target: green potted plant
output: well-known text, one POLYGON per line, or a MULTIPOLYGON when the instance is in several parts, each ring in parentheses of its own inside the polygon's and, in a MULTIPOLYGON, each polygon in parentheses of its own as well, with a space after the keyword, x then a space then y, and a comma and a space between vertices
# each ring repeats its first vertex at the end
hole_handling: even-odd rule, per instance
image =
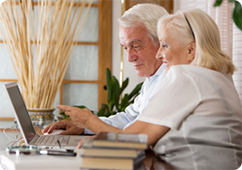
POLYGON ((134 99, 139 95, 143 82, 138 84, 131 92, 130 94, 125 93, 123 97, 122 98, 122 94, 124 90, 128 85, 129 81, 129 78, 126 78, 123 82, 121 88, 118 81, 115 76, 111 75, 111 73, 109 69, 107 67, 106 72, 107 86, 108 96, 107 98, 108 104, 102 104, 100 109, 97 114, 98 116, 102 116, 109 117, 110 115, 114 115, 118 112, 122 112, 126 110, 124 109, 131 104, 134 103, 134 99))

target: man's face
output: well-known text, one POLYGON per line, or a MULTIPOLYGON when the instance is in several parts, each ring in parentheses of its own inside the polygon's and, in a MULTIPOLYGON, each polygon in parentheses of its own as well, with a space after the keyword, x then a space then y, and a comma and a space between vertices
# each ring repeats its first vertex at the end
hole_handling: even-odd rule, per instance
POLYGON ((133 65, 136 70, 138 76, 143 77, 149 77, 153 75, 162 63, 163 62, 156 59, 156 54, 159 48, 159 46, 156 47, 153 43, 151 39, 147 36, 147 32, 144 26, 134 27, 124 27, 120 26, 119 33, 120 42, 122 46, 123 46, 127 53, 128 59, 128 61, 133 63, 133 65))

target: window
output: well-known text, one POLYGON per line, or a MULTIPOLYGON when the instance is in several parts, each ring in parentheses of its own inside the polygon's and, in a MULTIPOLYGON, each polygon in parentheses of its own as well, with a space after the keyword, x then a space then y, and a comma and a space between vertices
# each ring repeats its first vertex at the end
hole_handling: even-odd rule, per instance
MULTIPOLYGON (((60 104, 75 105, 85 105, 91 109, 97 111, 101 105, 101 103, 106 103, 107 93, 104 89, 106 82, 106 76, 105 74, 106 68, 111 68, 111 24, 112 0, 94 0, 85 22, 81 37, 77 40, 78 42, 71 59, 61 87, 55 101, 55 104, 62 103, 60 104)), ((6 49, 5 48, 1 36, 0 38, 0 101, 1 105, 0 120, 13 120, 13 115, 11 106, 4 88, 2 85, 9 82, 18 81, 6 49)), ((59 110, 55 110, 55 115, 59 114, 59 110)))

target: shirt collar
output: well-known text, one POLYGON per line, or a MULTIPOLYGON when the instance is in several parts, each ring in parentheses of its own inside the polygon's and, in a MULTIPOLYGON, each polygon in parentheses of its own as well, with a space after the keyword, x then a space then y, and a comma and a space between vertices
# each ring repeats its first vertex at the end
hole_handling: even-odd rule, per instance
POLYGON ((150 80, 152 80, 158 76, 162 74, 165 74, 165 66, 166 65, 162 64, 161 65, 155 73, 155 74, 148 78, 150 80))

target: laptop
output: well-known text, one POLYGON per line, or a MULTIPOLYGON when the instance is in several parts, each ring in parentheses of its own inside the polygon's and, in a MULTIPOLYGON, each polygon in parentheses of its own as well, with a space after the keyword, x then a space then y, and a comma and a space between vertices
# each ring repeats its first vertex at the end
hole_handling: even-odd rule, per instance
POLYGON ((6 89, 14 111, 15 117, 18 123, 21 133, 26 144, 27 145, 35 146, 43 148, 50 148, 50 149, 54 148, 71 149, 75 149, 80 141, 85 137, 88 137, 84 135, 38 135, 35 130, 29 115, 25 104, 21 94, 17 83, 13 81, 13 83, 6 84, 4 85, 6 89))

